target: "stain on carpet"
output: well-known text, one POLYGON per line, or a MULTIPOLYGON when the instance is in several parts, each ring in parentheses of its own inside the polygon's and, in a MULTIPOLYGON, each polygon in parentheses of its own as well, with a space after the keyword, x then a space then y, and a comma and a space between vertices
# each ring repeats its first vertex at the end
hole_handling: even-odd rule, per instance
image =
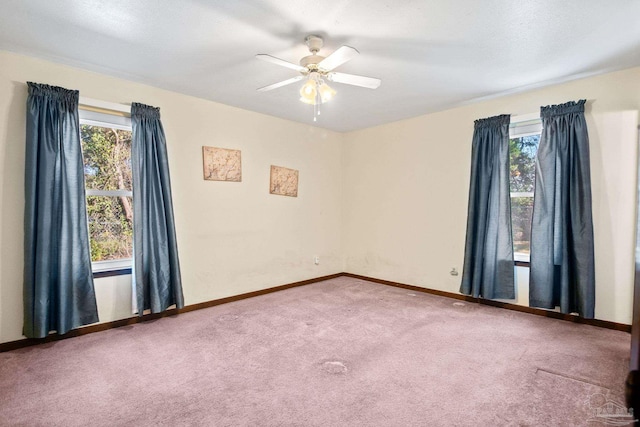
POLYGON ((239 317, 238 315, 230 314, 226 314, 219 316, 218 319, 221 322, 225 322, 234 321, 239 319, 239 317))
POLYGON ((333 360, 334 361, 326 361, 321 363, 321 368, 323 371, 333 375, 346 375, 349 370, 345 362, 333 360))

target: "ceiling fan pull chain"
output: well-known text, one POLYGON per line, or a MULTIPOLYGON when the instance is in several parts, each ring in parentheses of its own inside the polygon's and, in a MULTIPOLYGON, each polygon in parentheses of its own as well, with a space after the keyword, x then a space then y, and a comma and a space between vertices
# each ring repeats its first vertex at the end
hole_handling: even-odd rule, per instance
POLYGON ((313 121, 315 122, 317 121, 318 109, 318 105, 316 101, 314 104, 314 114, 313 121))
POLYGON ((321 100, 319 90, 318 91, 319 86, 317 80, 316 82, 316 89, 314 107, 314 116, 313 121, 317 123, 317 118, 320 114, 320 106, 321 100))

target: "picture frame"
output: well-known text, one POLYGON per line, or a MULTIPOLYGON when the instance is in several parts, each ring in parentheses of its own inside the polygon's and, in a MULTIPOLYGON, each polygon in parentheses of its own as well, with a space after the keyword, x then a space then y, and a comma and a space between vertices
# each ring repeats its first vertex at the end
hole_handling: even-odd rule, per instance
POLYGON ((240 150, 215 147, 203 146, 203 176, 205 180, 216 181, 242 182, 242 169, 241 152, 240 150))

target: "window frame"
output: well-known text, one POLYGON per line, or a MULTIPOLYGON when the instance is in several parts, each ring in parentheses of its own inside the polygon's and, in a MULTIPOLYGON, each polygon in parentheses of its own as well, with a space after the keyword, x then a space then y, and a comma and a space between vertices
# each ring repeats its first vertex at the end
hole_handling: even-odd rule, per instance
MULTIPOLYGON (((130 115, 130 106, 92 99, 88 98, 80 97, 79 108, 79 124, 93 126, 110 128, 128 131, 132 131, 130 115)), ((123 258, 123 259, 103 261, 96 261, 91 263, 94 278, 99 278, 119 275, 132 274, 133 258, 123 258)), ((133 190, 98 190, 86 188, 85 183, 85 198, 91 196, 130 196, 133 200, 133 190)))
MULTIPOLYGON (((513 116, 509 128, 509 139, 513 139, 542 134, 542 121, 540 115, 537 113, 532 113, 518 116, 513 116)), ((517 266, 529 267, 530 263, 530 254, 527 254, 513 251, 514 263, 517 266)), ((535 192, 510 192, 510 200, 515 197, 534 197, 535 192)), ((513 222, 513 217, 511 219, 513 222)))

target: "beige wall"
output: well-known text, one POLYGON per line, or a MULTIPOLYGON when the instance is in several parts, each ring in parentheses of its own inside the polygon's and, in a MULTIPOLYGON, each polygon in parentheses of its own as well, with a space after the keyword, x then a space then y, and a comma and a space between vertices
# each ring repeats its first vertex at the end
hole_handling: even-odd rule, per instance
MULTIPOLYGON (((454 266, 461 272, 464 250, 473 120, 505 113, 520 115, 538 112, 540 106, 588 98, 586 115, 590 138, 596 269, 596 318, 630 324, 634 259, 635 219, 638 125, 640 105, 640 67, 500 98, 347 134, 343 150, 344 177, 343 206, 344 254, 347 272, 457 293, 461 276, 453 277, 448 273, 454 266)), ((525 269, 518 269, 518 304, 528 304, 528 276, 525 269)))
MULTIPOLYGON (((347 134, 335 133, 131 82, 0 51, 0 305, 0 343, 21 338, 22 304, 24 137, 24 111, 27 80, 80 89, 81 96, 119 103, 141 102, 160 107, 167 137, 177 231, 186 305, 343 271, 457 293, 461 278, 448 275, 451 268, 462 269, 470 164, 470 148, 474 120, 502 113, 519 114, 537 113, 539 106, 584 98, 589 99, 586 115, 590 133, 597 277, 596 318, 630 324, 632 297, 638 112, 640 108, 640 68, 600 76, 501 98, 347 134), (242 149, 243 183, 210 182, 202 180, 201 145, 242 149), (271 164, 300 169, 299 198, 268 195, 269 168, 271 164), (313 265, 313 255, 321 256, 320 266, 313 265)), ((130 276, 120 276, 95 280, 100 318, 103 322, 131 316, 130 276)), ((518 269, 518 304, 526 304, 528 284, 526 270, 518 269)))
MULTIPOLYGON (((24 204, 24 144, 26 80, 79 89, 81 96, 119 103, 141 102, 160 107, 167 139, 182 276, 186 305, 344 271, 341 249, 341 134, 130 82, 5 52, 0 52, 0 242, 0 342, 21 339, 22 321, 23 216, 24 204), (243 179, 241 183, 203 181, 201 145, 242 149, 243 179), (270 164, 298 169, 300 173, 299 196, 295 198, 270 195, 268 190, 270 164), (320 266, 313 265, 314 255, 320 256, 320 266)), ((131 316, 130 275, 95 280, 100 318, 102 322, 131 316)))

